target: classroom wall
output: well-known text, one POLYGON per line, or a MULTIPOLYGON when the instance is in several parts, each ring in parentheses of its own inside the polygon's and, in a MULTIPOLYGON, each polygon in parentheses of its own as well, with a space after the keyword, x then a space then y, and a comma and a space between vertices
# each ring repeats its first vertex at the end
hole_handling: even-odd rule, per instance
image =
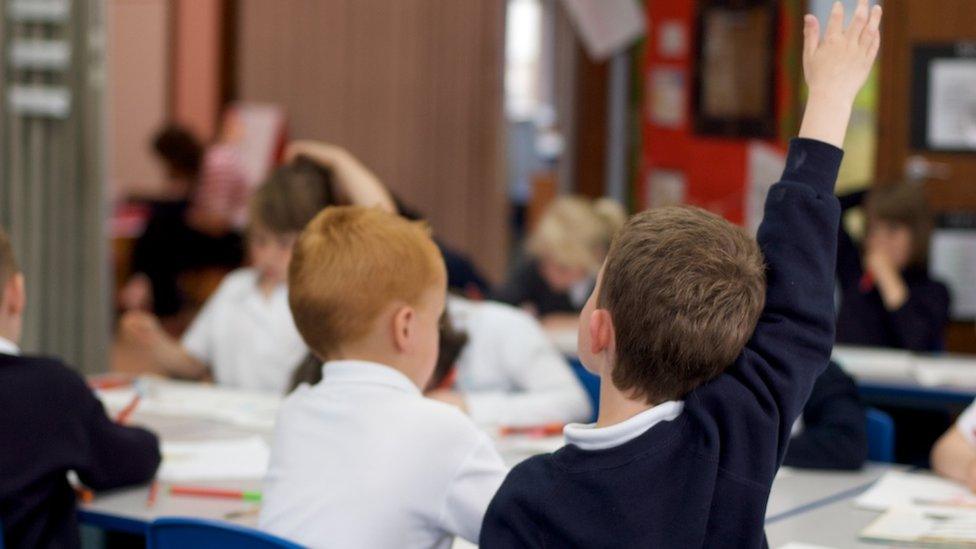
MULTIPOLYGON (((695 69, 695 34, 696 0, 651 1, 647 2, 648 34, 644 55, 643 77, 644 103, 641 124, 642 147, 638 180, 635 184, 634 202, 641 209, 655 205, 655 184, 682 187, 679 202, 696 205, 717 213, 736 223, 749 224, 756 219, 749 219, 750 179, 768 180, 768 173, 775 172, 777 159, 785 152, 786 136, 795 131, 798 66, 798 22, 801 16, 799 0, 781 2, 780 38, 776 53, 777 71, 777 109, 781 138, 770 140, 737 139, 699 136, 693 132, 692 98, 695 69), (653 83, 659 69, 679 76, 682 92, 678 98, 663 98, 655 95, 661 91, 653 83), (652 117, 655 101, 665 101, 668 106, 681 109, 680 122, 676 125, 658 123, 652 117), (682 31, 685 38, 683 48, 670 48, 661 42, 674 38, 675 29, 682 31)), ((664 189, 665 203, 670 192, 664 189)))
POLYGON ((321 0, 240 0, 236 47, 237 99, 277 103, 286 109, 291 137, 324 139, 345 146, 371 166, 391 189, 429 216, 437 236, 471 254, 481 267, 497 280, 504 269, 507 249, 507 208, 503 158, 502 82, 504 2, 460 2, 453 0, 321 0))
POLYGON ((108 33, 106 62, 108 66, 109 80, 106 103, 109 117, 108 146, 108 176, 111 183, 110 190, 116 194, 154 194, 159 192, 164 175, 149 150, 149 140, 168 115, 170 44, 169 36, 170 0, 112 0, 106 4, 108 33))

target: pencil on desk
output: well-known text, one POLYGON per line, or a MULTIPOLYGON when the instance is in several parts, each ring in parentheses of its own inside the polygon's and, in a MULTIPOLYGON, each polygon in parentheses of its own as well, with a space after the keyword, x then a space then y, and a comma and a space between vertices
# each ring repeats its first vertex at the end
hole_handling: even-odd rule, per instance
POLYGON ((155 504, 157 498, 158 492, 158 481, 154 480, 153 481, 150 486, 146 504, 147 508, 152 508, 155 504))
POLYGON ((262 498, 261 492, 256 491, 225 489, 206 487, 182 486, 170 486, 170 494, 178 496, 205 497, 231 499, 237 499, 247 501, 260 502, 262 498))
POLYGON ((563 432, 564 425, 559 423, 553 423, 544 425, 520 427, 508 426, 500 428, 500 436, 523 435, 535 438, 540 438, 559 435, 563 432))
POLYGON ((141 399, 141 395, 137 393, 130 402, 121 410, 116 419, 116 423, 124 425, 137 407, 141 399))

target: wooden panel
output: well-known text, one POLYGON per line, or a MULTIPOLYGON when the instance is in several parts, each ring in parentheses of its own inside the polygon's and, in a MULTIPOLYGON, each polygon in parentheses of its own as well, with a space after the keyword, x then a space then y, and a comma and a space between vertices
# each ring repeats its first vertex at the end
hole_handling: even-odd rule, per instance
POLYGON ((275 102, 287 108, 291 137, 324 139, 345 146, 375 170, 389 187, 429 216, 437 236, 470 253, 491 276, 500 276, 504 265, 506 242, 506 203, 502 164, 502 82, 504 3, 499 0, 466 3, 453 0, 287 0, 239 0, 237 89, 240 100, 275 102))
POLYGON ((609 71, 608 62, 597 63, 591 60, 582 49, 582 45, 577 45, 578 51, 577 77, 575 130, 576 130, 575 151, 576 169, 575 192, 594 198, 603 196, 605 192, 605 177, 607 132, 608 81, 609 71))

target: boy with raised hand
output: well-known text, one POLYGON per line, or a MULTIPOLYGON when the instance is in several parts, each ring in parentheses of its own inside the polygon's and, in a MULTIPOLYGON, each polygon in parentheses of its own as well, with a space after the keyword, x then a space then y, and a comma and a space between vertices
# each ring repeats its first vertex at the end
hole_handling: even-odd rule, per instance
POLYGON ((314 386, 301 385, 284 402, 278 416, 259 526, 312 547, 347 548, 447 548, 457 535, 476 542, 485 509, 507 472, 489 437, 457 408, 424 397, 422 392, 433 372, 438 353, 439 323, 445 306, 447 278, 443 257, 424 226, 387 212, 357 207, 331 207, 310 222, 295 245, 288 278, 290 307, 298 330, 313 353, 324 360, 321 382, 314 386))
POLYGON ((860 0, 849 28, 843 29, 843 6, 835 4, 822 41, 815 17, 805 18, 804 66, 810 94, 799 138, 792 142, 782 180, 770 190, 757 242, 719 217, 696 208, 662 208, 635 215, 616 237, 581 319, 579 351, 583 364, 603 378, 598 422, 593 425, 570 425, 564 430, 568 445, 555 453, 530 459, 513 469, 489 507, 482 530, 481 547, 765 547, 763 523, 770 487, 786 450, 792 427, 816 378, 827 366, 834 338, 833 294, 839 206, 833 191, 854 96, 865 81, 878 51, 881 11, 860 0))

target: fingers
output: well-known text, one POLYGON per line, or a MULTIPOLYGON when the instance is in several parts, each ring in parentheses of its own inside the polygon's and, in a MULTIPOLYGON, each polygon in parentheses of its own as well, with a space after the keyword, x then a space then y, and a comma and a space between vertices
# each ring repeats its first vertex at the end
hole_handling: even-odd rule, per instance
POLYGON ((825 38, 828 39, 844 35, 843 27, 844 11, 842 3, 838 1, 833 4, 826 28, 825 38))
POLYGON ((868 23, 869 10, 868 5, 868 0, 858 0, 858 4, 855 10, 850 24, 845 31, 845 36, 849 42, 856 43, 860 40, 862 34, 868 23))
POLYGON ((815 16, 809 14, 804 17, 804 29, 803 60, 805 64, 809 62, 813 55, 816 51, 819 44, 820 34, 820 29, 819 22, 815 16))
POLYGON ((859 45, 866 50, 867 55, 872 58, 877 54, 880 43, 880 24, 882 17, 882 8, 876 5, 872 8, 868 22, 859 39, 859 45))

